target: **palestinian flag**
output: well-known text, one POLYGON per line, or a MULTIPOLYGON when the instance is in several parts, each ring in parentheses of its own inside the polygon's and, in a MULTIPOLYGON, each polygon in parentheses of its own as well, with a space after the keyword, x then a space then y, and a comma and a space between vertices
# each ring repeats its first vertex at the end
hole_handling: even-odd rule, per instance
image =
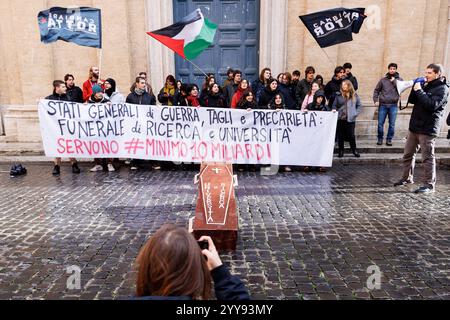
POLYGON ((185 59, 192 60, 199 56, 201 53, 213 43, 215 34, 218 26, 206 19, 204 17, 200 9, 197 10, 184 18, 180 21, 170 26, 156 31, 148 32, 146 33, 174 51, 185 59))

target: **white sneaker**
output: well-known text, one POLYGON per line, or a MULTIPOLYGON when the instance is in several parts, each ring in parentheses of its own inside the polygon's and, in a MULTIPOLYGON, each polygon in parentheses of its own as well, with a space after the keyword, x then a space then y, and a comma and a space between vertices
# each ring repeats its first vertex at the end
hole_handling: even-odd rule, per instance
POLYGON ((137 169, 138 171, 138 167, 136 165, 132 165, 130 168, 130 170, 136 171, 137 169))
POLYGON ((292 169, 288 166, 286 167, 285 168, 285 172, 292 172, 292 169))
POLYGON ((125 162, 126 165, 130 165, 131 163, 131 159, 126 159, 125 162))
POLYGON ((116 171, 113 165, 112 164, 108 164, 108 171, 111 172, 115 172, 116 171))
POLYGON ((156 165, 152 167, 154 171, 155 170, 161 170, 161 166, 157 165, 156 165))
POLYGON ((94 167, 90 169, 90 172, 94 172, 103 171, 103 167, 100 165, 95 165, 94 167))

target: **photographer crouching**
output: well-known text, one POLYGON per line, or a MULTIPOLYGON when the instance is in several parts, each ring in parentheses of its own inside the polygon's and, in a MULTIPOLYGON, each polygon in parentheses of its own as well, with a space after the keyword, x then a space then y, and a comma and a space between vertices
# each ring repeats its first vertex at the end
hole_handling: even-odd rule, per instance
POLYGON ((422 149, 422 158, 425 172, 424 177, 424 184, 414 192, 422 194, 434 192, 436 183, 436 169, 435 148, 436 140, 440 131, 440 125, 448 99, 449 91, 449 87, 443 74, 443 66, 438 64, 431 64, 426 68, 424 83, 418 82, 414 85, 413 89, 409 97, 408 102, 414 105, 409 126, 409 133, 405 147, 403 159, 403 178, 393 186, 403 186, 414 183, 414 171, 416 155, 420 148, 422 149))

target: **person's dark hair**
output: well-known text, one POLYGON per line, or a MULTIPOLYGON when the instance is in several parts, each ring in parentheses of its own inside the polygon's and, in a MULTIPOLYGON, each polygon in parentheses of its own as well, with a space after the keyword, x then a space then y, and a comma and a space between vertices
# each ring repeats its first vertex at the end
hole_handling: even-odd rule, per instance
POLYGON ((229 76, 231 74, 235 75, 234 74, 234 70, 231 68, 230 67, 227 71, 227 76, 229 76))
POLYGON ((267 86, 266 87, 270 90, 271 90, 270 87, 270 85, 274 82, 278 83, 276 84, 279 85, 279 83, 277 79, 273 78, 271 78, 268 82, 267 86))
POLYGON ((305 70, 305 77, 310 73, 311 73, 315 74, 316 72, 314 67, 310 66, 308 66, 305 70))
POLYGON ((139 72, 138 76, 141 77, 143 75, 147 76, 147 73, 143 71, 144 72, 139 72))
POLYGON ((184 83, 182 83, 180 89, 180 93, 183 94, 183 93, 187 95, 188 93, 188 85, 184 83))
POLYGON ((141 249, 136 261, 137 272, 136 289, 136 297, 153 296, 164 296, 189 297, 193 299, 201 299, 206 300, 210 298, 211 288, 211 276, 205 260, 200 248, 194 237, 184 228, 173 225, 164 225, 151 237, 141 249))
POLYGON ((309 90, 308 95, 311 95, 312 93, 312 87, 315 83, 316 84, 319 86, 319 90, 321 89, 321 85, 317 80, 316 78, 311 84, 311 89, 309 90))
POLYGON ((169 75, 166 77, 166 81, 165 85, 166 85, 168 80, 175 86, 176 85, 176 81, 174 76, 173 75, 169 75))
POLYGON ((398 69, 398 65, 395 63, 391 63, 388 65, 388 69, 392 68, 390 67, 396 67, 394 68, 398 69))
POLYGON ((239 70, 234 70, 233 73, 233 78, 235 78, 237 74, 240 74, 242 77, 242 72, 239 70))
POLYGON ((191 84, 187 86, 187 92, 186 92, 189 96, 191 92, 195 87, 198 91, 199 89, 199 87, 195 84, 191 84))
POLYGON ((275 105, 275 101, 279 95, 280 99, 281 97, 281 105, 284 106, 285 104, 283 95, 281 93, 277 93, 273 98, 270 104, 271 108, 273 106, 277 106, 275 105))
POLYGON ((262 69, 260 73, 259 80, 264 83, 265 82, 264 77, 264 75, 266 71, 270 71, 271 73, 271 69, 266 67, 267 68, 262 69))
POLYGON ((317 82, 321 81, 322 86, 324 82, 324 80, 323 76, 319 75, 318 74, 315 78, 316 83, 317 82))
POLYGON ((210 85, 209 85, 208 89, 208 93, 213 94, 212 90, 215 85, 217 85, 219 90, 219 94, 221 92, 221 88, 219 84, 218 83, 214 83, 210 85))
POLYGON ((211 79, 214 79, 215 81, 215 76, 213 74, 209 74, 206 78, 205 76, 205 81, 203 85, 203 89, 209 89, 211 79))
POLYGON ((442 75, 443 75, 444 71, 444 67, 440 64, 436 64, 434 63, 429 65, 428 64, 427 69, 431 69, 436 73, 442 75))
POLYGON ((301 72, 298 70, 294 70, 296 71, 293 71, 292 75, 295 76, 300 77, 301 76, 301 72))
POLYGON ((286 76, 288 83, 288 85, 290 85, 292 81, 292 76, 290 72, 286 72, 285 71, 284 76, 286 76))
POLYGON ((351 63, 348 62, 344 64, 343 67, 345 69, 352 69, 353 68, 351 63))
POLYGON ((62 85, 65 85, 65 82, 61 80, 55 80, 52 85, 53 85, 54 90, 57 90, 55 89, 62 85))
POLYGON ((346 71, 345 70, 342 66, 339 66, 335 68, 334 74, 335 76, 342 72, 342 71, 346 71))
POLYGON ((66 74, 64 77, 64 81, 67 82, 69 78, 71 78, 75 80, 74 76, 71 74, 66 74))
POLYGON ((145 80, 145 79, 139 76, 138 78, 137 76, 135 80, 135 84, 141 83, 139 82, 142 80, 146 81, 145 80))
POLYGON ((249 88, 244 91, 240 100, 238 103, 238 106, 243 106, 247 101, 246 99, 250 94, 254 97, 253 102, 253 103, 256 107, 256 98, 251 89, 249 88))

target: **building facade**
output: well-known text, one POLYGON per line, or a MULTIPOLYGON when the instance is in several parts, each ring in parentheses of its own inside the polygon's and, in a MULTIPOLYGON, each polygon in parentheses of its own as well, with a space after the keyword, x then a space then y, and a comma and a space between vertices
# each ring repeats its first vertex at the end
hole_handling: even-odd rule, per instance
MULTIPOLYGON (((163 86, 166 75, 173 74, 185 80, 201 81, 202 75, 195 67, 177 57, 168 49, 148 36, 146 32, 172 24, 175 20, 199 6, 207 18, 218 24, 218 31, 214 45, 195 61, 207 72, 215 73, 217 77, 224 77, 227 67, 239 67, 251 81, 266 66, 270 67, 274 75, 286 71, 298 69, 303 73, 306 66, 313 65, 326 81, 330 80, 335 67, 349 61, 353 64, 353 71, 360 83, 360 94, 365 106, 364 111, 357 124, 357 131, 360 136, 375 137, 377 110, 371 100, 373 90, 378 81, 385 73, 390 62, 399 63, 399 71, 404 79, 412 79, 422 75, 425 67, 432 62, 442 63, 450 75, 450 0, 324 0, 320 1, 304 0, 201 0, 35 0, 27 2, 25 7, 21 1, 3 0, 0 5, 0 110, 2 117, 0 124, 0 142, 40 142, 40 132, 37 114, 37 100, 50 94, 52 80, 63 78, 66 73, 72 73, 78 86, 87 79, 89 66, 100 65, 102 78, 111 77, 116 79, 119 90, 126 94, 138 72, 147 70, 153 90, 157 91, 163 86), (54 6, 66 7, 81 6, 95 7, 102 9, 103 50, 78 46, 60 41, 49 45, 41 43, 37 21, 38 12, 54 6), (365 7, 368 17, 360 33, 354 36, 354 41, 321 50, 299 19, 301 15, 334 7, 365 7)), ((399 113, 398 129, 406 134, 411 109, 399 113)), ((447 127, 443 125, 442 136, 446 135, 447 127)))

